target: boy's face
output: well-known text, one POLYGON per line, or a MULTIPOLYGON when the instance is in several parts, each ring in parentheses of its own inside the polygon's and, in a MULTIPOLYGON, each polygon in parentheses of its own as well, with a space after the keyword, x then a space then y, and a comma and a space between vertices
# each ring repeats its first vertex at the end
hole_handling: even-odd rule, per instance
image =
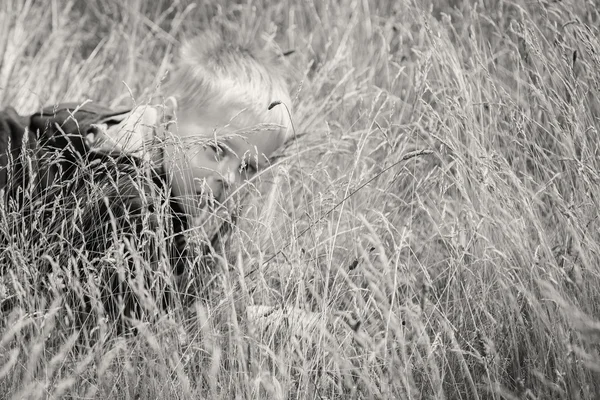
POLYGON ((165 149, 165 166, 172 177, 172 194, 182 206, 185 213, 192 217, 192 221, 202 217, 207 206, 213 199, 220 203, 243 181, 252 177, 255 173, 268 165, 268 159, 283 142, 283 133, 279 130, 263 130, 240 134, 231 133, 222 127, 227 121, 217 115, 210 116, 187 113, 178 115, 177 126, 170 129, 175 137, 174 144, 168 144, 165 149))

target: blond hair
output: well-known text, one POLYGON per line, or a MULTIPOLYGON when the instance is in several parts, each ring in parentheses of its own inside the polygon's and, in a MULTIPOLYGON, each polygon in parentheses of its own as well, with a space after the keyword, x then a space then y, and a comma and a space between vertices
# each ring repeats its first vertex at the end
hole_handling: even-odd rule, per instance
POLYGON ((275 124, 284 127, 282 132, 286 137, 291 130, 288 126, 290 122, 285 108, 281 106, 268 110, 269 105, 276 100, 292 107, 280 57, 273 48, 260 49, 255 46, 244 44, 237 40, 225 41, 222 36, 211 32, 206 32, 198 36, 183 42, 177 64, 165 86, 165 93, 176 98, 179 110, 192 112, 201 117, 214 120, 216 115, 221 123, 228 123, 235 128, 242 129, 262 124, 275 124))

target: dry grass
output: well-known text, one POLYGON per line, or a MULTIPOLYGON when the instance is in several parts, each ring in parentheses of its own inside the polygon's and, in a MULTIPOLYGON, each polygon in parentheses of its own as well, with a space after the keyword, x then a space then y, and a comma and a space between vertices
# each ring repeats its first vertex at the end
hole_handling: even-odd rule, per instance
MULTIPOLYGON (((600 397, 600 227, 599 124, 600 52, 598 24, 600 16, 593 4, 574 0, 556 2, 498 1, 331 1, 227 2, 223 0, 162 2, 89 0, 85 2, 8 0, 0 4, 0 103, 28 113, 58 101, 91 99, 112 106, 146 101, 169 69, 174 49, 182 36, 210 26, 235 26, 244 35, 269 35, 284 48, 297 50, 288 60, 295 94, 292 112, 299 137, 268 172, 254 182, 228 250, 212 274, 208 299, 139 323, 137 337, 114 335, 111 320, 99 318, 93 325, 75 330, 60 279, 50 280, 39 293, 39 269, 49 261, 41 255, 79 257, 66 243, 50 245, 31 242, 26 235, 10 240, 1 253, 9 274, 4 289, 16 295, 18 306, 0 322, 0 398, 311 398, 592 399, 600 397), (422 148, 434 152, 399 162, 404 155, 422 148)), ((96 299, 93 282, 81 282, 80 290, 96 299)))

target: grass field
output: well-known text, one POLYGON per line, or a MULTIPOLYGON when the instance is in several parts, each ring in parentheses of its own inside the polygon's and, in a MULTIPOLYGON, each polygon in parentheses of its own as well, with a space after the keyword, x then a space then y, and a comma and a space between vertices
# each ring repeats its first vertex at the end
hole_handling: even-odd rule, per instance
POLYGON ((270 169, 254 181, 229 246, 211 273, 208 298, 138 323, 138 335, 115 335, 109 318, 78 330, 65 297, 75 277, 50 277, 49 290, 37 293, 40 265, 76 252, 58 254, 69 243, 33 244, 25 230, 1 249, 6 276, 3 290, 15 297, 17 306, 0 320, 0 398, 145 399, 232 398, 305 399, 594 399, 600 397, 600 157, 600 48, 599 13, 590 1, 413 0, 263 1, 149 1, 133 0, 41 1, 9 0, 0 2, 0 108, 11 105, 24 115, 60 101, 93 101, 113 107, 147 102, 171 66, 180 39, 204 29, 235 28, 242 36, 273 39, 284 50, 296 50, 287 58, 293 102, 290 106, 297 135, 270 169))

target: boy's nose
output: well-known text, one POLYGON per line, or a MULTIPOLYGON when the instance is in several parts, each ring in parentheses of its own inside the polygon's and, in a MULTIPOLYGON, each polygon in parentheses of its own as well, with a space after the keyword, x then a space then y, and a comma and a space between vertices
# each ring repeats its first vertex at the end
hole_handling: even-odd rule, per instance
POLYGON ((231 160, 228 162, 223 162, 219 164, 219 169, 214 177, 211 187, 215 199, 220 202, 224 201, 228 190, 240 182, 241 178, 239 172, 239 163, 231 160))
POLYGON ((219 163, 219 169, 218 174, 224 185, 228 187, 232 186, 239 182, 240 178, 239 168, 240 166, 240 160, 235 157, 231 156, 224 159, 219 163))
POLYGON ((237 183, 238 179, 238 177, 237 170, 226 170, 228 171, 223 171, 221 175, 221 180, 224 187, 228 188, 233 186, 237 183))

